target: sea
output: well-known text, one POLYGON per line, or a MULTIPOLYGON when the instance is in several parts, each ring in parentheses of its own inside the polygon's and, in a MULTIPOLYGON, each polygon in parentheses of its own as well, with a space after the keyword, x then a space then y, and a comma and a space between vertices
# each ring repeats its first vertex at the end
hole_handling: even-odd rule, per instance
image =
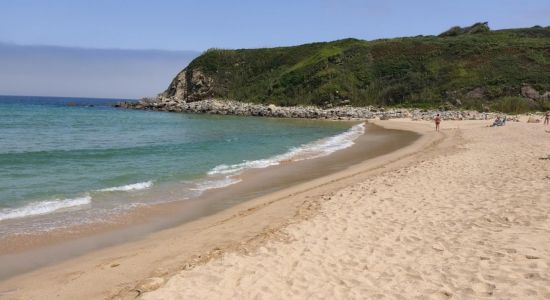
POLYGON ((353 145, 355 139, 364 133, 364 125, 339 122, 158 112, 121 109, 111 106, 121 99, 105 99, 15 96, 0 96, 0 236, 41 232, 96 222, 107 222, 115 216, 139 207, 174 201, 184 201, 198 197, 207 190, 224 188, 240 181, 240 174, 250 169, 266 168, 283 162, 304 160, 321 157, 353 145))

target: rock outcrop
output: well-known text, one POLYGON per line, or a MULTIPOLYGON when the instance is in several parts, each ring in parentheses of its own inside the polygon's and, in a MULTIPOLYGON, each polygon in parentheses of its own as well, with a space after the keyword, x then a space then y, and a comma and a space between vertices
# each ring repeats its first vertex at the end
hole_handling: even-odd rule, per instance
POLYGON ((161 97, 166 98, 171 98, 190 102, 195 101, 199 101, 213 96, 213 79, 207 76, 199 69, 194 69, 190 70, 186 68, 177 75, 171 83, 167 90, 161 94, 161 97))
POLYGON ((526 84, 523 84, 521 88, 521 95, 526 98, 528 98, 534 100, 545 100, 550 99, 550 91, 547 91, 543 93, 542 94, 530 85, 526 84))
POLYGON ((479 87, 472 90, 467 93, 466 92, 466 97, 476 99, 480 99, 484 98, 485 89, 479 87))

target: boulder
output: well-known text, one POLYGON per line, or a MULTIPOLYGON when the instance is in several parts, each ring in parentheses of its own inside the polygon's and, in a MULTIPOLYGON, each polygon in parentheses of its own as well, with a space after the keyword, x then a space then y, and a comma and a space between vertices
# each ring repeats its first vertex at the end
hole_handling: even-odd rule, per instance
POLYGON ((533 117, 534 116, 529 116, 528 121, 527 119, 527 123, 540 123, 540 119, 533 117))
POLYGON ((480 87, 479 87, 472 90, 467 93, 466 92, 466 97, 475 99, 479 99, 484 97, 485 89, 480 87))
POLYGON ((540 99, 541 97, 540 93, 531 86, 526 84, 527 85, 523 85, 521 89, 521 95, 524 97, 536 100, 536 99, 540 99))

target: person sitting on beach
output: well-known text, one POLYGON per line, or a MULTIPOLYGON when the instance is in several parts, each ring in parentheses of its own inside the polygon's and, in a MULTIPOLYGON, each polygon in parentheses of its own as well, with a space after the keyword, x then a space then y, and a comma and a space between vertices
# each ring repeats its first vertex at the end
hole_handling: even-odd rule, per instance
POLYGON ((437 114, 435 118, 434 118, 436 129, 435 127, 436 131, 440 131, 439 130, 441 119, 440 114, 437 114))
POLYGON ((500 116, 497 116, 497 117, 493 123, 494 124, 490 125, 490 127, 501 126, 503 126, 504 125, 503 120, 501 120, 500 116))
POLYGON ((544 125, 549 125, 550 121, 550 111, 548 111, 544 114, 543 119, 544 117, 544 125))

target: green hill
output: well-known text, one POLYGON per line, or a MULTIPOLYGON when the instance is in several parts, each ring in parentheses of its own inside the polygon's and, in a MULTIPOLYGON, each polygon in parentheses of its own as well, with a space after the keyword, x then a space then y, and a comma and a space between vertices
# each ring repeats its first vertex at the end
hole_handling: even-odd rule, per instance
POLYGON ((369 41, 350 39, 288 47, 231 50, 213 49, 207 51, 193 61, 176 77, 162 96, 194 101, 212 97, 258 103, 271 103, 279 105, 313 104, 322 106, 349 103, 356 106, 375 105, 390 105, 424 107, 438 107, 444 105, 478 109, 490 107, 500 110, 546 109, 550 107, 550 83, 550 27, 539 27, 490 31, 486 23, 478 23, 466 28, 454 27, 438 36, 420 36, 369 41))

